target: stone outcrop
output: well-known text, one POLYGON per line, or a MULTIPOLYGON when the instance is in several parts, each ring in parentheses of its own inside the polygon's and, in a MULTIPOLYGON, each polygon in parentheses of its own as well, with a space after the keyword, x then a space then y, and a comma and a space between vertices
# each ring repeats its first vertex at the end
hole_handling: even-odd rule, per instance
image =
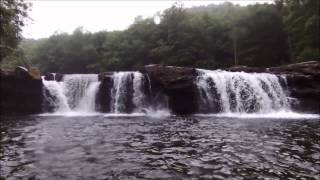
POLYGON ((101 84, 100 84, 97 96, 96 103, 98 107, 98 109, 97 110, 101 112, 110 112, 111 109, 109 108, 111 107, 110 103, 112 98, 111 97, 111 89, 113 85, 112 72, 106 72, 104 73, 100 73, 98 76, 99 81, 101 81, 101 84))
POLYGON ((1 70, 0 74, 1 84, 0 88, 1 98, 1 105, 0 103, 1 114, 29 114, 40 113, 42 109, 42 86, 43 88, 41 77, 40 79, 38 75, 39 71, 34 70, 30 73, 26 68, 22 67, 18 67, 13 71, 1 70))
POLYGON ((163 91, 167 95, 168 99, 169 107, 172 112, 176 114, 189 114, 197 112, 197 89, 194 83, 193 83, 197 75, 195 68, 188 68, 171 66, 153 65, 147 65, 142 72, 146 74, 150 78, 152 91, 152 95, 150 96, 156 97, 156 95, 159 91, 163 91))

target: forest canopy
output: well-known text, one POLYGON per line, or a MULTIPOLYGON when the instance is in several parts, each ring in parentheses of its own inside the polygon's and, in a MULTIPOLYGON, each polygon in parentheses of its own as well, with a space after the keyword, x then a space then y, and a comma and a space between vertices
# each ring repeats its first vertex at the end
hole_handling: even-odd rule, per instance
POLYGON ((182 4, 177 3, 162 13, 150 18, 136 17, 134 23, 124 31, 104 31, 93 33, 86 31, 80 27, 74 30, 73 34, 57 33, 47 38, 37 40, 29 39, 22 40, 17 51, 4 58, 1 63, 2 68, 9 68, 17 65, 34 66, 38 67, 44 72, 77 73, 83 73, 119 70, 136 70, 147 64, 157 64, 198 67, 210 69, 223 68, 235 65, 257 66, 259 67, 274 66, 296 62, 320 59, 319 46, 319 1, 313 0, 279 0, 272 4, 258 4, 246 6, 235 5, 229 2, 218 5, 212 5, 189 8, 184 8, 182 4), (160 19, 159 23, 153 19, 160 19))
POLYGON ((31 5, 27 3, 22 0, 1 0, 0 3, 0 61, 1 61, 6 57, 11 54, 15 52, 18 45, 19 41, 22 37, 21 34, 22 28, 25 24, 25 20, 28 16, 27 12, 31 5))

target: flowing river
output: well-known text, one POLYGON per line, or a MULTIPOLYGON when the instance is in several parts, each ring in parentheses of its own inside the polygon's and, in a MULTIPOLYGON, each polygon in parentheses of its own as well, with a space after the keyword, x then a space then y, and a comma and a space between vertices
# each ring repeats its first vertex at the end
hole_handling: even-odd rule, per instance
POLYGON ((320 161, 320 124, 319 117, 315 115, 303 115, 293 114, 289 117, 277 118, 273 117, 257 118, 253 116, 240 118, 212 115, 197 115, 185 117, 177 116, 154 116, 110 114, 102 114, 94 116, 37 116, 1 117, 0 159, 1 167, 1 177, 5 179, 142 179, 290 179, 319 179, 320 161))

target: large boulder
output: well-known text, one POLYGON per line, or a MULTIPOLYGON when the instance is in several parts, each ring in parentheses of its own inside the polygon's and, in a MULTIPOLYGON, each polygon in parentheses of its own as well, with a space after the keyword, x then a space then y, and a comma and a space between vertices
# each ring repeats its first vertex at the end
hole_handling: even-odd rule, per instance
POLYGON ((162 91, 168 98, 168 102, 170 110, 174 113, 179 114, 189 114, 197 112, 197 89, 194 83, 194 81, 197 75, 196 70, 193 68, 182 67, 168 66, 157 65, 149 65, 145 66, 143 72, 147 75, 151 82, 152 96, 157 98, 156 94, 162 91))
POLYGON ((25 68, 21 67, 17 67, 14 71, 9 71, 1 70, 0 74, 1 82, 0 90, 1 100, 0 106, 1 114, 27 114, 40 113, 42 110, 42 87, 43 87, 41 79, 35 78, 29 74, 29 71, 25 68))
POLYGON ((16 77, 22 79, 31 79, 31 77, 29 73, 27 68, 20 66, 18 66, 16 67, 14 72, 16 77))

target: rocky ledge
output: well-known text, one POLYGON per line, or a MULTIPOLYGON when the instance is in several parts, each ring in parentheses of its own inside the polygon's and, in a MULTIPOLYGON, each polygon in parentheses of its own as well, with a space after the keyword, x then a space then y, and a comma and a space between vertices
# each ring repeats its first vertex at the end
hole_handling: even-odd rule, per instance
MULTIPOLYGON (((167 100, 171 111, 176 114, 190 114, 198 112, 198 90, 195 84, 195 81, 198 75, 195 68, 168 66, 154 64, 145 66, 141 71, 148 80, 145 84, 145 92, 148 96, 151 105, 154 102, 160 102, 164 95, 167 100)), ((320 61, 311 61, 309 62, 300 63, 277 67, 265 68, 258 68, 239 66, 228 68, 227 71, 241 71, 255 73, 271 73, 281 76, 285 75, 287 80, 286 84, 290 90, 291 104, 293 109, 297 111, 304 112, 320 113, 320 61)), ((1 96, 1 113, 20 114, 30 114, 42 112, 43 103, 43 85, 40 76, 40 72, 36 69, 32 69, 28 70, 22 67, 18 67, 13 71, 7 71, 1 70, 0 76, 1 80, 1 86, 0 90, 1 96)), ((98 110, 102 112, 110 112, 110 105, 111 97, 110 90, 113 84, 112 72, 99 73, 99 80, 102 82, 99 88, 96 101, 98 106, 98 110)), ((61 74, 46 74, 44 79, 60 81, 64 75, 61 74)), ((130 112, 130 108, 126 111, 130 112)))

